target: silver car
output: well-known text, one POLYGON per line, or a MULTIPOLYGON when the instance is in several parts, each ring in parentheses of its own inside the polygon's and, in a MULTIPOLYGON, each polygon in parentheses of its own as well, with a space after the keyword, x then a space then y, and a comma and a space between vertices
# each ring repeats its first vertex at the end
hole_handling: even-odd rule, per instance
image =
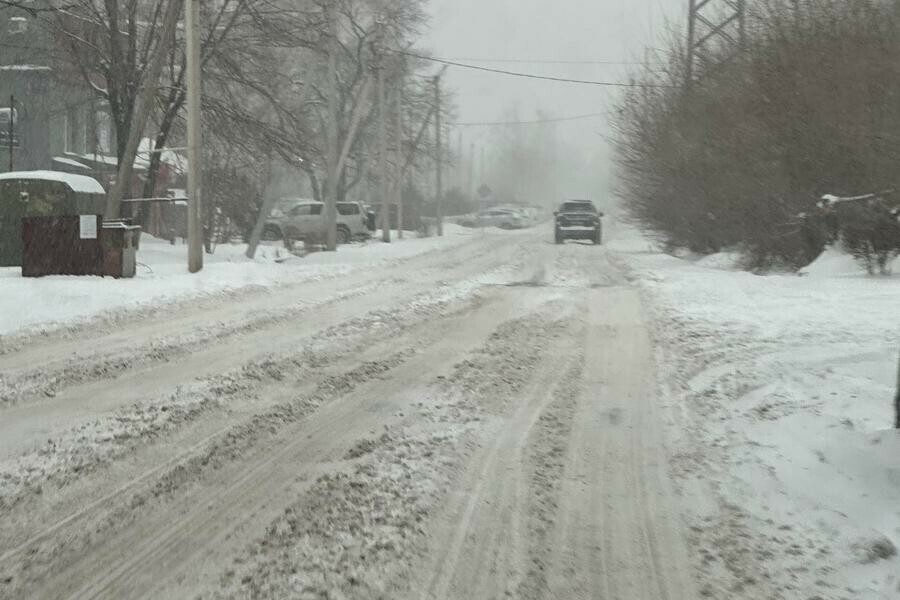
MULTIPOLYGON (((299 199, 294 202, 279 202, 279 206, 266 223, 264 230, 264 239, 269 240, 287 239, 291 241, 321 241, 325 239, 326 233, 324 203, 299 199)), ((367 215, 361 204, 354 202, 338 202, 337 207, 337 240, 339 244, 346 244, 354 239, 368 237, 370 232, 367 227, 367 215)))
POLYGON ((526 220, 516 210, 501 208, 494 208, 479 212, 476 216, 476 224, 480 226, 492 226, 504 229, 519 229, 527 226, 526 220))

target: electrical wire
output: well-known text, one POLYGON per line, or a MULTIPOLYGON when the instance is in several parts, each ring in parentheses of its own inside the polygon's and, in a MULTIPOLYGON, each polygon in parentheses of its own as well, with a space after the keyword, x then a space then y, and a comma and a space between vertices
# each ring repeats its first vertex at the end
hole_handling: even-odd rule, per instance
POLYGON ((530 74, 486 67, 421 55, 406 51, 394 50, 395 53, 418 59, 441 64, 474 70, 492 73, 525 78, 595 86, 629 88, 670 88, 675 86, 662 84, 628 83, 585 80, 530 74))
POLYGON ((499 59, 477 58, 461 58, 455 57, 446 59, 448 60, 455 61, 493 63, 504 64, 544 64, 553 65, 557 64, 562 65, 603 65, 626 66, 633 66, 642 65, 645 63, 638 61, 618 61, 596 60, 559 60, 537 59, 499 59))
POLYGON ((498 126, 508 126, 527 125, 562 122, 582 120, 591 118, 606 117, 601 113, 591 113, 589 114, 579 115, 567 117, 542 119, 526 121, 509 121, 487 122, 464 122, 448 123, 452 126, 463 127, 498 126))

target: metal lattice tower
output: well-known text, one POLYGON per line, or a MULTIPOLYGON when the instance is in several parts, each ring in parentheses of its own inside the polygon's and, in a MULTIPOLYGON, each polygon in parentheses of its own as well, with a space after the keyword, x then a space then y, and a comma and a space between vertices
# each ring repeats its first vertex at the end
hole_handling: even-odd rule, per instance
POLYGON ((714 51, 724 47, 738 49, 744 44, 746 33, 746 0, 689 0, 689 12, 686 75, 687 85, 691 84, 702 66, 712 63, 709 56, 714 51))

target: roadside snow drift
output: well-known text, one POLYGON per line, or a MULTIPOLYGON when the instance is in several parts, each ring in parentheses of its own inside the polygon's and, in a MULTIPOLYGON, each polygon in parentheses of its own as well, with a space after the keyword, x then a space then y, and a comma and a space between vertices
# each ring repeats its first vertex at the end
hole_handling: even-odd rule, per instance
POLYGON ((673 435, 673 468, 681 481, 694 547, 703 559, 698 575, 706 598, 865 599, 900 598, 900 432, 891 430, 900 338, 897 321, 900 304, 900 277, 868 277, 844 254, 831 249, 800 275, 761 276, 720 269, 719 261, 712 260, 713 269, 647 250, 648 244, 626 230, 612 243, 650 299, 661 349, 658 358, 667 390, 673 435))
POLYGON ((302 258, 291 255, 279 245, 260 245, 254 260, 245 258, 246 245, 219 245, 213 255, 206 255, 204 269, 196 275, 188 274, 186 266, 186 245, 172 244, 143 234, 137 257, 137 274, 134 279, 116 280, 112 278, 57 276, 34 279, 22 278, 18 267, 0 268, 0 336, 25 328, 45 329, 96 316, 107 311, 151 306, 197 296, 221 293, 255 286, 266 287, 340 277, 356 270, 414 256, 461 243, 473 234, 469 230, 448 223, 444 237, 409 238, 388 244, 372 241, 342 246, 334 253, 318 252, 302 258))

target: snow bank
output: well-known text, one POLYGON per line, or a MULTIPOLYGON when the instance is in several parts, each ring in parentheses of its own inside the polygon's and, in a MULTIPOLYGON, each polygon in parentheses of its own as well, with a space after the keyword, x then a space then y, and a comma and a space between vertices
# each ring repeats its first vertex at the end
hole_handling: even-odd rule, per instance
MULTIPOLYGON (((818 258, 809 265, 801 270, 801 274, 819 277, 862 277, 867 276, 864 267, 851 256, 839 248, 831 246, 827 248, 818 258)), ((896 268, 900 263, 900 259, 896 259, 892 263, 894 267, 892 271, 897 272, 896 268)))
POLYGON ((742 258, 741 254, 736 252, 722 252, 702 257, 695 262, 695 265, 701 268, 723 270, 734 270, 739 269, 742 258))
POLYGON ((110 278, 57 276, 34 279, 21 277, 19 267, 0 268, 0 336, 25 328, 50 328, 95 316, 105 311, 154 305, 181 299, 257 286, 274 286, 341 276, 359 270, 462 243, 471 238, 471 230, 448 224, 443 238, 409 238, 386 244, 372 240, 340 247, 336 253, 320 252, 301 258, 289 254, 278 245, 262 245, 253 261, 245 258, 246 245, 219 245, 213 255, 206 255, 204 269, 194 276, 187 272, 187 248, 179 242, 176 246, 143 234, 138 255, 137 276, 133 279, 114 280, 110 278))
MULTIPOLYGON (((900 562, 894 550, 900 545, 900 434, 890 430, 900 339, 897 308, 900 297, 900 277, 867 277, 848 256, 830 249, 806 270, 809 276, 783 275, 758 276, 743 272, 714 270, 666 255, 619 251, 618 256, 629 266, 630 277, 646 291, 662 349, 658 357, 668 393, 675 470, 687 502, 694 549, 704 558, 697 577, 705 583, 704 595, 713 598, 852 598, 862 600, 900 597, 900 562)), ((622 243, 611 241, 613 247, 635 247, 634 232, 624 231, 622 243)))

